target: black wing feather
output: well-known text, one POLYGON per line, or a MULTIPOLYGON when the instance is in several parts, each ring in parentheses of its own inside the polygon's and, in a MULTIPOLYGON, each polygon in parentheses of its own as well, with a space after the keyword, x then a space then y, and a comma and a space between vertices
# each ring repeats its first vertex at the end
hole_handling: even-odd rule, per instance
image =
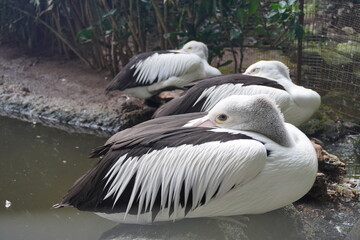
POLYGON ((176 115, 186 113, 197 112, 201 111, 201 109, 206 99, 205 97, 195 105, 194 104, 201 95, 205 89, 215 86, 219 86, 225 84, 243 84, 243 86, 247 86, 256 85, 266 86, 282 90, 285 90, 284 87, 275 81, 264 78, 251 76, 240 74, 227 74, 229 75, 214 76, 214 77, 199 79, 194 81, 190 83, 184 87, 189 89, 179 97, 172 100, 162 106, 153 114, 152 118, 156 118, 164 116, 172 115, 176 115))

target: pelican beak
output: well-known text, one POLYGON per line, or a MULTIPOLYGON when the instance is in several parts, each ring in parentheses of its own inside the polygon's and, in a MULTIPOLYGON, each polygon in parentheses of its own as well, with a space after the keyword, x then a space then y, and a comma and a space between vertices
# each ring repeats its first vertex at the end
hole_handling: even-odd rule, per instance
POLYGON ((185 52, 181 49, 177 50, 171 50, 171 52, 178 53, 183 53, 185 52))
POLYGON ((195 122, 190 126, 194 127, 204 127, 217 128, 218 126, 206 116, 202 118, 195 122))

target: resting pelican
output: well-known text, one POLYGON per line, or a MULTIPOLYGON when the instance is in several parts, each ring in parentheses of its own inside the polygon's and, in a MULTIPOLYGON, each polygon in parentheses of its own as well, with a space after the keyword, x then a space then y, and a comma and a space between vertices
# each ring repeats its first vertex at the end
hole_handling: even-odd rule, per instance
POLYGON ((105 218, 118 222, 144 224, 165 221, 173 221, 184 218, 212 217, 263 213, 286 206, 302 197, 313 185, 317 170, 317 157, 312 143, 302 132, 292 125, 284 122, 281 113, 273 101, 263 94, 254 96, 232 96, 221 101, 208 113, 195 113, 154 119, 118 133, 108 140, 105 145, 93 151, 92 157, 102 157, 98 164, 81 177, 68 192, 60 203, 53 207, 72 206, 85 211, 91 211, 105 218))
POLYGON ((183 46, 180 50, 167 50, 142 53, 132 58, 128 64, 121 70, 109 84, 106 89, 106 92, 117 90, 134 95, 140 98, 147 99, 163 90, 174 88, 179 88, 192 81, 199 78, 213 76, 222 74, 219 70, 209 65, 207 61, 208 59, 208 48, 204 43, 195 41, 190 41, 183 46))
POLYGON ((278 61, 259 61, 248 68, 244 74, 231 74, 197 80, 187 86, 189 89, 180 97, 172 100, 162 106, 154 113, 153 118, 169 115, 173 115, 192 112, 205 111, 209 111, 218 101, 231 95, 244 95, 265 94, 272 98, 280 108, 284 116, 286 122, 290 123, 297 126, 309 119, 320 106, 321 99, 319 94, 312 90, 294 84, 290 79, 289 70, 286 65, 278 61))

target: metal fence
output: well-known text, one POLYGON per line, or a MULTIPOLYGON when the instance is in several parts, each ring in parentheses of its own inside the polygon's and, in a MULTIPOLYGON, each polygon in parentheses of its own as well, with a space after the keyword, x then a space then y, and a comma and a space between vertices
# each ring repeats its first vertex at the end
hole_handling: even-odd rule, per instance
POLYGON ((297 43, 290 45, 289 49, 284 50, 256 49, 249 48, 245 50, 244 68, 257 60, 279 60, 288 65, 291 71, 292 78, 300 85, 311 88, 319 92, 323 97, 323 102, 332 105, 338 111, 346 114, 356 119, 360 119, 360 0, 347 1, 345 0, 330 1, 326 0, 305 0, 304 9, 304 24, 305 36, 302 45, 302 58, 298 59, 297 43), (297 67, 301 67, 301 77, 297 80, 297 67))
POLYGON ((302 50, 303 54, 301 65, 302 75, 301 84, 305 86, 313 88, 321 93, 330 96, 326 101, 337 107, 337 110, 359 119, 360 119, 360 13, 360 1, 347 1, 307 0, 304 7, 305 13, 304 23, 305 33, 305 39, 302 50))

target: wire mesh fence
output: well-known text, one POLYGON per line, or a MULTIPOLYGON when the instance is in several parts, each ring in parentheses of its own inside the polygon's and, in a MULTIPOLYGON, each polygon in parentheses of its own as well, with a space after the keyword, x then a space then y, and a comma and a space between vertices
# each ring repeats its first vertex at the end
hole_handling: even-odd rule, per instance
POLYGON ((297 43, 289 44, 288 49, 259 49, 245 48, 244 68, 245 67, 259 60, 279 60, 288 65, 291 71, 292 79, 296 81, 301 85, 316 90, 324 97, 323 102, 328 103, 335 107, 337 111, 344 113, 356 119, 360 119, 360 0, 355 0, 351 1, 347 0, 305 0, 304 9, 305 14, 304 19, 304 26, 305 36, 302 46, 302 58, 298 60, 297 43), (301 66, 301 78, 297 80, 297 67, 301 66), (297 65, 299 61, 301 65, 297 65))
POLYGON ((323 93, 328 93, 332 96, 329 100, 333 105, 337 105, 339 111, 360 119, 360 104, 358 103, 360 99, 360 1, 345 1, 309 0, 305 2, 305 14, 304 25, 306 37, 303 46, 303 55, 301 67, 303 73, 302 84, 306 86, 311 87, 323 93))

